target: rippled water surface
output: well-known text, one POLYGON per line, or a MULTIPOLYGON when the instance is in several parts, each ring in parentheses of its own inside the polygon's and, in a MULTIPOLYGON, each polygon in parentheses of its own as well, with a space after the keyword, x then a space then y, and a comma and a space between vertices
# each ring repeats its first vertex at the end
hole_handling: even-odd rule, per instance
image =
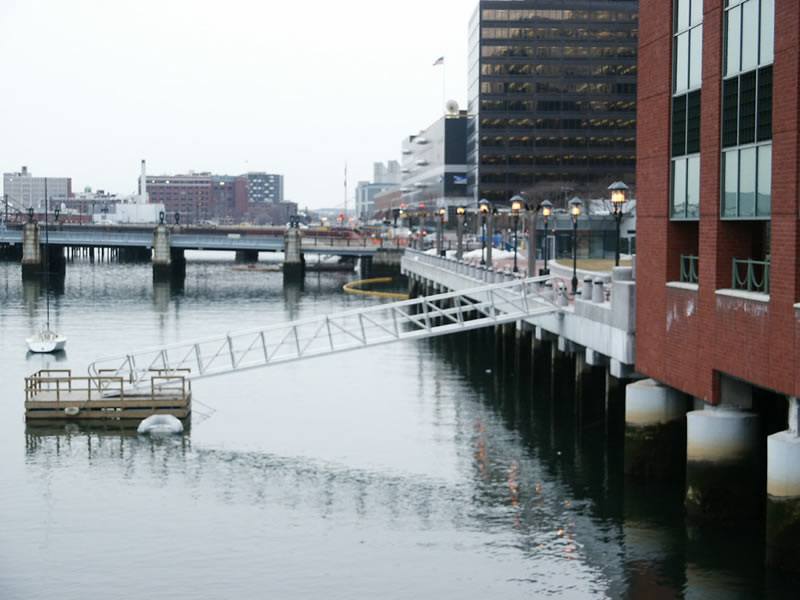
POLYGON ((41 368, 68 368, 81 375, 91 360, 126 351, 371 304, 375 298, 343 294, 340 286, 356 275, 308 273, 304 287, 284 287, 280 273, 236 271, 225 255, 191 255, 183 289, 153 284, 149 264, 69 262, 63 293, 51 297, 51 321, 70 338, 65 357, 26 355, 24 340, 44 319, 44 295, 38 284, 22 283, 19 264, 0 262, 0 345, 3 385, 0 407, 0 598, 290 598, 493 598, 497 597, 612 598, 737 598, 782 597, 785 581, 765 576, 760 567, 760 549, 747 551, 749 534, 723 529, 709 533, 686 527, 680 509, 680 490, 638 489, 622 482, 619 445, 605 443, 605 424, 575 418, 569 386, 550 385, 548 376, 501 360, 502 353, 488 334, 403 343, 195 381, 192 426, 182 438, 150 439, 127 431, 92 429, 71 425, 46 428, 26 426, 23 416, 23 377, 41 368))

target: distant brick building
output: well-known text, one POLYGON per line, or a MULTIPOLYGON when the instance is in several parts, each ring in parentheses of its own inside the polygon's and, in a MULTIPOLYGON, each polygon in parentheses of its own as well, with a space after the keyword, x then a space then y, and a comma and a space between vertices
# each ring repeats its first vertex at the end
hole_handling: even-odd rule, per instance
MULTIPOLYGON (((281 221, 284 213, 292 212, 285 202, 274 201, 265 179, 258 174, 250 173, 238 176, 216 175, 207 172, 199 174, 147 176, 147 189, 151 203, 162 203, 170 220, 174 220, 174 214, 179 212, 181 222, 189 224, 198 223, 207 220, 238 223, 256 216, 273 215, 281 221), (251 201, 251 184, 258 188, 257 196, 261 200, 251 201)), ((274 197, 282 197, 282 175, 274 197)))

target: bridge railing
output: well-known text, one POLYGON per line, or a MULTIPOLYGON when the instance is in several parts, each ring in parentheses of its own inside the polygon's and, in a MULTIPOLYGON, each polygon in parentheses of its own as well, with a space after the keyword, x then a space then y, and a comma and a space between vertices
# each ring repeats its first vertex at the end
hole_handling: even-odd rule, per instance
MULTIPOLYGON (((550 283, 544 283, 544 294, 561 305, 571 305, 575 314, 629 332, 635 331, 635 271, 633 267, 614 267, 611 272, 602 277, 597 274, 585 275, 575 294, 570 294, 571 285, 567 285, 564 277, 553 277, 550 283)), ((473 261, 458 260, 452 257, 446 257, 408 249, 406 255, 415 261, 449 271, 470 279, 489 284, 519 280, 528 276, 524 269, 514 274, 510 267, 488 267, 473 261)))

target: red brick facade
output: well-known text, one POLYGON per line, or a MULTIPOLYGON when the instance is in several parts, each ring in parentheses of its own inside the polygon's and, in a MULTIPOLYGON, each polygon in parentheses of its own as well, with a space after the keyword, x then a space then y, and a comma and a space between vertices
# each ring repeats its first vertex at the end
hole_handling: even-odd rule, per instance
POLYGON ((776 0, 772 133, 771 268, 769 301, 750 300, 717 291, 731 287, 733 258, 754 257, 765 247, 765 225, 757 221, 725 221, 720 219, 722 62, 724 0, 704 0, 701 126, 700 222, 682 222, 669 220, 672 56, 672 1, 640 0, 640 25, 637 160, 637 312, 636 369, 643 374, 714 404, 720 401, 719 374, 729 375, 783 394, 800 396, 800 312, 794 308, 800 300, 800 245, 798 172, 800 165, 799 125, 800 103, 800 8, 795 0, 776 0), (666 285, 680 279, 680 254, 699 255, 699 284, 695 290, 666 285))

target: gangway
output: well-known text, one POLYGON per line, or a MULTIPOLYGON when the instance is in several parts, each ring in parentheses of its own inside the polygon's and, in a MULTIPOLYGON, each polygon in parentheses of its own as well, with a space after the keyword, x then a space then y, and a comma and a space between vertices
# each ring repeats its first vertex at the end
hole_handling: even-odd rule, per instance
POLYGON ((334 314, 318 316, 224 335, 201 340, 174 344, 96 360, 88 368, 90 377, 100 382, 100 377, 120 377, 131 388, 150 385, 153 370, 166 374, 179 373, 189 380, 219 375, 369 347, 402 340, 426 338, 502 324, 563 310, 544 294, 544 284, 551 276, 540 276, 388 303, 334 314))

